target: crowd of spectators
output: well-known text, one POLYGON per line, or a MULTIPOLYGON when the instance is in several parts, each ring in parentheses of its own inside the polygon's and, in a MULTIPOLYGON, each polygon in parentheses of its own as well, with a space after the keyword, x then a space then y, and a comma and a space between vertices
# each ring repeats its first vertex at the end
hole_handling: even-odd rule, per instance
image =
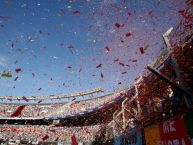
POLYGON ((84 101, 80 101, 68 103, 68 104, 61 107, 55 110, 49 112, 46 116, 47 117, 55 116, 55 117, 59 116, 57 117, 62 117, 66 115, 72 115, 86 111, 90 110, 91 109, 99 108, 103 107, 106 103, 108 103, 112 101, 118 97, 119 97, 121 93, 125 93, 125 90, 121 91, 120 92, 109 95, 105 95, 107 96, 97 98, 84 101))
MULTIPOLYGON (((112 94, 101 97, 96 98, 83 101, 75 101, 67 103, 49 104, 44 105, 38 104, 40 105, 26 104, 25 106, 19 115, 15 117, 27 118, 32 117, 45 117, 49 118, 50 117, 64 117, 64 116, 76 114, 87 110, 96 108, 105 104, 113 100, 121 94, 119 93, 124 93, 125 91, 126 90, 116 93, 112 94)), ((22 104, 1 104, 0 107, 0 118, 7 118, 12 117, 12 115, 18 108, 22 104)))
POLYGON ((5 125, 0 125, 0 129, 1 135, 0 133, 0 138, 4 140, 18 140, 37 141, 61 141, 69 143, 71 142, 71 139, 72 135, 75 135, 77 141, 80 142, 91 142, 93 141, 95 136, 100 129, 101 127, 101 125, 90 126, 78 127, 56 127, 52 126, 26 125, 9 125, 3 124, 5 125))

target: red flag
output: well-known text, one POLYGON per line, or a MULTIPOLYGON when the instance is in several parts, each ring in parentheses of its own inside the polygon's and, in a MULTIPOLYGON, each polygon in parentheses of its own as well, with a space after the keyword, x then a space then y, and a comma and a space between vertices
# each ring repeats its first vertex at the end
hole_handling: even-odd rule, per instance
POLYGON ((100 64, 95 67, 98 68, 102 67, 102 64, 100 64))
POLYGON ((19 106, 16 110, 11 116, 12 117, 16 117, 20 115, 22 111, 25 107, 25 105, 20 105, 22 106, 19 106))
POLYGON ((69 45, 68 48, 72 49, 75 48, 73 45, 69 45))
POLYGON ((144 48, 142 47, 139 48, 141 53, 142 54, 146 53, 144 52, 144 48))
POLYGON ((38 103, 40 103, 44 100, 39 100, 38 103))
POLYGON ((59 137, 58 137, 54 140, 57 141, 59 140, 59 137))
POLYGON ((120 62, 118 63, 122 66, 125 66, 125 64, 120 62))
POLYGON ((110 49, 107 45, 105 48, 107 53, 111 50, 110 49))
POLYGON ((101 77, 103 80, 103 76, 104 77, 102 73, 101 72, 101 77))
POLYGON ((43 141, 48 139, 49 137, 50 136, 46 135, 42 138, 43 141))
POLYGON ((21 68, 18 68, 14 70, 16 71, 14 72, 19 73, 21 70, 21 68))
POLYGON ((16 81, 19 77, 18 76, 13 80, 16 81))
POLYGON ((35 73, 32 73, 32 76, 35 77, 35 73))
POLYGON ((130 33, 126 33, 125 36, 127 37, 132 36, 132 33, 128 32, 130 33))
POLYGON ((115 23, 115 25, 118 29, 119 28, 122 26, 118 23, 115 23))
POLYGON ((30 100, 28 99, 24 96, 21 98, 27 102, 30 100))
POLYGON ((80 11, 76 10, 71 12, 74 14, 80 14, 80 11))
POLYGON ((71 136, 72 145, 78 145, 75 135, 73 134, 72 138, 71 136))
POLYGON ((119 59, 117 59, 113 61, 115 63, 119 61, 119 59))

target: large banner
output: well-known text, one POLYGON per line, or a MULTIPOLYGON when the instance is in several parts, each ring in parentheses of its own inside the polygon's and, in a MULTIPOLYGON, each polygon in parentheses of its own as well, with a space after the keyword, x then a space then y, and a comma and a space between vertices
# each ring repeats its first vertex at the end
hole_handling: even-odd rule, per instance
POLYGON ((190 140, 187 132, 187 128, 186 130, 184 119, 180 118, 172 121, 166 121, 164 122, 159 124, 160 137, 161 143, 163 145, 190 145, 190 140))
POLYGON ((153 125, 149 126, 144 129, 145 135, 145 137, 146 145, 160 145, 160 140, 159 129, 158 125, 153 125))
POLYGON ((185 121, 187 130, 191 141, 191 145, 193 145, 193 112, 191 112, 187 113, 187 115, 185 117, 185 121))

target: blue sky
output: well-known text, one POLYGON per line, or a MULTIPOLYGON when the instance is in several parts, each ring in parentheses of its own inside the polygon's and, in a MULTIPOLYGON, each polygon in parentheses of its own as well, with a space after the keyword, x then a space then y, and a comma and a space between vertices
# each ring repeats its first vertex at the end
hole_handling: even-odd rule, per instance
POLYGON ((180 17, 178 11, 184 8, 184 0, 148 0, 144 1, 140 0, 68 0, 18 0, 0 0, 0 7, 0 74, 8 72, 12 74, 12 78, 0 77, 0 96, 41 96, 67 94, 91 89, 100 87, 105 90, 104 94, 111 92, 115 89, 120 89, 132 83, 137 76, 142 75, 145 66, 165 47, 161 36, 164 32, 176 23, 180 17), (143 55, 139 48, 148 46, 143 55), (96 68, 100 63, 102 67, 96 68), (21 69, 18 73, 14 70, 21 69), (127 36, 125 34, 132 34, 127 36))

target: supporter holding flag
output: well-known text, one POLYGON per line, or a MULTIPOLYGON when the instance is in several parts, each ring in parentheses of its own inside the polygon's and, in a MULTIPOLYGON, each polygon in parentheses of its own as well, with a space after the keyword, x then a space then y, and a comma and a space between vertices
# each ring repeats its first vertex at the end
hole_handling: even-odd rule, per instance
POLYGON ((71 139, 72 145, 78 145, 75 134, 74 133, 71 137, 71 139))

